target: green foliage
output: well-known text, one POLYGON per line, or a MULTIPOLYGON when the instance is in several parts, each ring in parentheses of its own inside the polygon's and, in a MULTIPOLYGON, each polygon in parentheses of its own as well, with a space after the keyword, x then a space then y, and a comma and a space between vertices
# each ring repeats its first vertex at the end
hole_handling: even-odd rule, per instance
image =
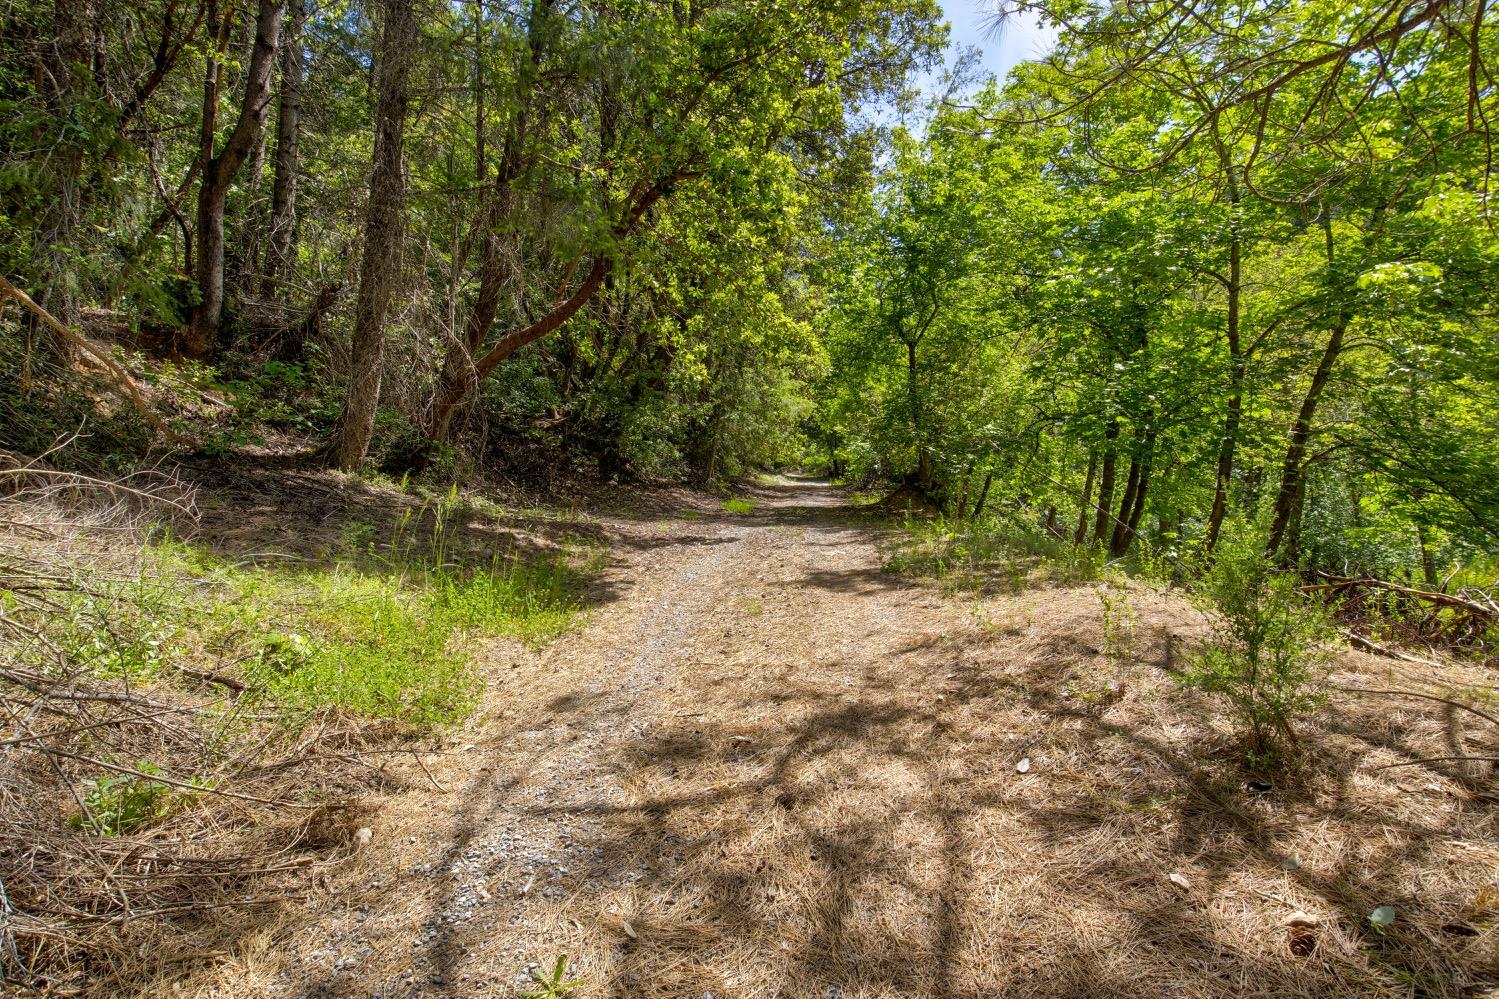
POLYGON ((249 640, 260 646, 258 655, 247 663, 244 679, 271 701, 298 708, 339 707, 364 716, 395 718, 421 727, 455 721, 469 712, 479 689, 467 656, 449 648, 451 627, 427 618, 430 602, 407 590, 397 579, 368 576, 341 566, 334 570, 274 578, 249 578, 232 572, 222 579, 230 591, 209 613, 208 627, 215 644, 226 641, 228 628, 247 622, 249 616, 280 615, 295 601, 305 601, 306 615, 293 625, 298 630, 262 632, 249 640))
POLYGON ((553 999, 566 995, 584 984, 582 979, 567 980, 567 956, 563 954, 558 956, 550 973, 544 974, 539 971, 533 972, 533 980, 537 983, 537 987, 521 993, 527 999, 553 999))
MULTIPOLYGON (((1294 2, 1269 13, 1209 3, 1183 21, 1157 2, 1131 7, 1041 1, 1033 9, 1060 27, 1055 61, 1018 66, 1006 83, 983 88, 963 109, 945 102, 916 134, 896 133, 881 181, 855 211, 839 219, 824 323, 831 366, 820 387, 814 436, 839 478, 913 487, 950 515, 965 513, 985 482, 991 511, 1004 503, 1135 573, 1177 583, 1190 579, 1224 515, 1273 506, 1276 555, 1283 564, 1438 583, 1499 553, 1499 432, 1485 415, 1499 403, 1494 307, 1499 300, 1499 242, 1480 195, 1491 182, 1488 130, 1468 127, 1479 105, 1498 107, 1463 84, 1474 37, 1496 38, 1495 12, 1478 9, 1413 44, 1375 31, 1381 7, 1294 2), (1317 61, 1316 47, 1336 35, 1364 54, 1348 62, 1317 61), (1419 82, 1420 100, 1402 101, 1390 79, 1419 82), (1285 123, 1321 121, 1315 138, 1285 123)), ((956 560, 983 544, 947 544, 956 560)))
POLYGON ((1274 765, 1296 744, 1295 718, 1315 710, 1326 699, 1320 683, 1322 667, 1331 659, 1326 644, 1333 635, 1324 613, 1298 590, 1295 576, 1279 571, 1265 553, 1265 531, 1234 522, 1217 549, 1213 563, 1198 585, 1197 596, 1204 609, 1213 615, 1213 635, 1205 647, 1192 655, 1181 676, 1182 682, 1225 698, 1244 727, 1246 756, 1255 766, 1274 765))
MULTIPOLYGON (((584 571, 565 560, 496 559, 479 567, 455 564, 445 497, 433 505, 438 514, 418 561, 399 532, 389 550, 377 550, 372 564, 341 560, 328 568, 290 569, 236 567, 176 546, 170 557, 192 560, 206 569, 199 578, 211 585, 212 600, 194 624, 201 643, 223 655, 248 656, 244 677, 260 695, 278 703, 301 708, 338 707, 371 717, 388 717, 424 727, 457 721, 471 710, 480 688, 471 660, 474 638, 505 635, 538 645, 569 629, 579 614, 578 590, 584 571), (286 621, 269 631, 261 622, 286 621)), ((361 524, 345 534, 347 540, 370 554, 369 532, 361 524)))
POLYGON ((1065 542, 1019 518, 997 517, 975 521, 937 517, 929 520, 909 518, 902 522, 902 536, 885 555, 884 571, 935 579, 957 588, 979 588, 997 585, 1010 590, 1019 590, 1030 582, 1045 581, 1061 585, 1074 585, 1104 578, 1110 569, 1101 551, 1065 542))
POLYGON ((902 522, 902 537, 887 551, 883 568, 886 572, 904 573, 935 580, 955 589, 982 588, 997 585, 1013 591, 1023 588, 1035 568, 1060 555, 1063 547, 1051 539, 1008 520, 965 521, 940 518, 928 520, 908 518, 902 522))
POLYGON ((62 596, 59 613, 49 621, 49 638, 70 661, 81 663, 101 675, 150 680, 181 650, 181 627, 174 615, 183 605, 171 575, 148 566, 139 574, 116 578, 106 572, 91 574, 85 588, 62 596))
POLYGON ((1103 620, 1103 654, 1107 663, 1114 667, 1116 674, 1124 669, 1126 664, 1133 661, 1135 655, 1137 615, 1129 596, 1127 585, 1110 582, 1097 591, 1102 608, 1103 620))
POLYGON ((84 794, 82 800, 86 812, 70 819, 73 826, 100 836, 123 835, 163 819, 191 802, 193 795, 153 778, 160 773, 159 769, 149 761, 142 760, 137 763, 138 775, 114 774, 83 781, 84 794))
MULTIPOLYGON (((784 4, 755 0, 683 14, 679 4, 451 6, 424 20, 414 71, 426 97, 405 124, 407 255, 393 286, 372 458, 392 473, 422 462, 429 481, 451 481, 483 464, 516 481, 552 485, 578 470, 715 483, 816 456, 836 478, 866 488, 898 485, 951 518, 1020 510, 1027 524, 955 533, 920 557, 934 573, 1037 558, 1056 579, 1094 579, 1107 564, 1182 583, 1228 513, 1275 508, 1275 549, 1282 564, 1440 584, 1499 558, 1499 334, 1499 237, 1491 220, 1497 91, 1481 85, 1499 41, 1499 11, 1487 4, 1391 22, 1387 5, 1300 0, 1252 9, 1212 0, 1183 18, 1164 0, 1128 5, 1037 0, 1025 6, 1057 31, 1055 57, 977 86, 956 73, 950 95, 908 127, 872 125, 870 107, 915 111, 908 82, 934 62, 945 35, 932 0, 784 4), (430 439, 439 371, 465 386, 449 440, 430 439)), ((193 303, 194 183, 204 122, 222 139, 237 111, 239 57, 225 52, 227 85, 204 92, 207 23, 150 0, 132 18, 84 17, 67 4, 22 0, 7 13, 0 52, 0 269, 69 321, 146 353, 172 356, 193 303), (162 44, 140 45, 141 26, 155 24, 162 44)), ((129 363, 201 456, 225 460, 244 447, 328 434, 341 402, 375 132, 369 65, 380 21, 339 5, 311 10, 291 257, 267 274, 275 145, 227 181, 228 309, 211 363, 129 363)), ((0 446, 34 455, 83 424, 90 433, 73 454, 123 469, 154 434, 76 364, 48 362, 46 344, 9 309, 0 328, 0 446)))
POLYGON ((727 512, 742 516, 751 514, 754 510, 755 504, 754 500, 747 498, 732 498, 722 502, 722 508, 727 512))
POLYGON ((29 344, 20 324, 15 323, 16 307, 9 304, 0 310, 0 446, 24 455, 48 454, 48 460, 54 467, 91 472, 129 473, 149 448, 154 430, 135 410, 118 406, 103 412, 95 400, 111 393, 88 372, 50 362, 34 342, 29 344), (68 447, 56 450, 57 443, 69 439, 68 447))
MULTIPOLYGON (((327 565, 232 563, 206 549, 165 537, 145 549, 139 570, 120 579, 105 571, 90 572, 76 595, 63 595, 63 611, 47 620, 46 637, 72 664, 101 673, 150 680, 171 679, 178 664, 192 669, 203 657, 234 664, 251 697, 296 710, 338 708, 369 717, 392 718, 423 728, 456 721, 470 712, 481 687, 471 659, 484 636, 511 636, 534 646, 558 636, 578 620, 580 583, 595 565, 583 548, 548 559, 494 558, 487 564, 467 565, 453 549, 456 493, 448 493, 431 504, 430 526, 418 549, 410 525, 382 544, 371 525, 352 521, 343 531, 344 554, 327 565)), ((39 646, 32 650, 38 668, 48 668, 50 652, 39 646)))

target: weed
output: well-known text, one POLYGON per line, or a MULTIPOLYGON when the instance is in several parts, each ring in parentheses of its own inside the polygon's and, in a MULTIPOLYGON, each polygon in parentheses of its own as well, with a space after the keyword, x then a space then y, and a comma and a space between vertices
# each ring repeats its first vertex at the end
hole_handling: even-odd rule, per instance
POLYGON ((561 560, 532 562, 497 558, 478 570, 442 564, 413 570, 401 565, 366 573, 345 565, 300 573, 230 573, 225 625, 231 627, 249 610, 257 618, 275 617, 291 604, 304 607, 295 629, 260 633, 260 648, 248 671, 250 679, 274 700, 305 707, 341 706, 361 714, 395 718, 423 726, 454 721, 470 711, 479 690, 466 649, 453 647, 459 635, 507 635, 537 645, 570 628, 580 607, 576 595, 583 572, 561 560))
POLYGON ((376 543, 374 527, 354 521, 345 526, 341 546, 347 559, 328 566, 231 564, 210 552, 163 535, 142 551, 139 571, 121 581, 99 572, 48 625, 47 641, 74 662, 99 673, 151 677, 168 667, 207 657, 234 665, 248 689, 245 696, 302 712, 334 706, 364 716, 394 719, 424 728, 456 721, 470 712, 482 685, 472 668, 469 639, 505 635, 536 645, 564 632, 578 618, 580 581, 593 567, 569 554, 545 559, 495 558, 478 568, 454 563, 457 493, 450 491, 432 502, 430 538, 418 545, 408 516, 387 545, 376 543))
POLYGON ((183 602, 172 573, 147 564, 137 571, 86 571, 77 589, 60 595, 57 614, 47 623, 47 640, 68 659, 100 675, 143 679, 152 676, 179 651, 180 629, 175 621, 183 602))
POLYGON ((749 515, 753 510, 755 506, 754 500, 745 498, 732 498, 724 501, 722 505, 723 509, 730 513, 738 515, 749 515))
POLYGON ((148 761, 142 760, 136 765, 140 775, 116 774, 84 781, 83 805, 86 811, 70 820, 73 826, 101 836, 123 835, 166 817, 191 800, 191 793, 176 791, 171 785, 152 779, 160 770, 148 761))
POLYGON ((356 520, 349 520, 342 524, 340 530, 340 553, 351 556, 373 552, 375 546, 376 530, 373 524, 356 520))
POLYGON ((976 603, 970 607, 970 614, 978 630, 985 639, 992 640, 1002 637, 1012 637, 1028 633, 1034 626, 1034 609, 1027 607, 1021 607, 1006 614, 1003 620, 997 620, 988 613, 982 604, 976 603))
POLYGON ((1133 660, 1135 653, 1137 615, 1128 594, 1127 585, 1122 582, 1110 582, 1097 591, 1103 610, 1103 653, 1107 663, 1113 667, 1116 677, 1121 673, 1126 663, 1133 660))
POLYGON ((582 979, 567 980, 567 956, 563 954, 558 956, 550 974, 544 975, 538 971, 533 971, 532 976, 538 987, 521 994, 526 999, 554 999, 581 987, 584 983, 582 979))
POLYGON ((583 573, 559 561, 524 562, 517 559, 505 560, 495 558, 485 570, 472 572, 450 570, 435 572, 428 579, 431 615, 438 626, 510 635, 534 644, 554 638, 570 627, 579 609, 576 594, 583 573))
POLYGON ((1006 521, 924 520, 908 517, 901 524, 905 537, 888 556, 884 568, 890 572, 907 573, 944 582, 954 589, 996 587, 1006 592, 1018 592, 1026 586, 1032 566, 1051 553, 1052 547, 1046 540, 1006 521))
POLYGON ((1054 581, 1063 585, 1075 585, 1104 578, 1107 568, 1107 558, 1104 550, 1096 546, 1067 544, 1059 546, 1054 555, 1047 562, 1048 575, 1054 581))

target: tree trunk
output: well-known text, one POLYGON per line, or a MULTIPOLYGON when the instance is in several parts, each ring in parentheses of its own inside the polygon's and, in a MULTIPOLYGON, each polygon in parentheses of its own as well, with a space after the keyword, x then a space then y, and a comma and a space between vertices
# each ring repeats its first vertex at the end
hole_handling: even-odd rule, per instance
POLYGON ((723 408, 721 402, 716 401, 713 406, 712 413, 707 430, 708 444, 704 464, 702 482, 704 486, 710 486, 715 482, 720 442, 720 431, 723 408))
MULTIPOLYGON (((35 231, 34 255, 39 265, 36 270, 36 303, 69 329, 77 326, 81 317, 76 293, 77 275, 71 255, 76 234, 82 222, 83 178, 86 153, 82 139, 74 129, 90 74, 92 55, 89 41, 95 15, 91 0, 57 0, 54 6, 53 37, 47 47, 40 72, 43 99, 56 122, 58 136, 51 167, 55 182, 35 231)), ((40 336, 54 362, 66 365, 75 359, 76 350, 72 342, 28 318, 28 330, 40 336)))
POLYGON ((1436 591, 1440 585, 1434 557, 1429 542, 1428 530, 1424 523, 1418 519, 1416 523, 1416 528, 1421 560, 1423 581, 1428 590, 1436 591))
POLYGON ((1289 533, 1293 520, 1300 507, 1305 481, 1305 455, 1316 410, 1336 362, 1341 354, 1348 317, 1340 314, 1336 319, 1307 391, 1288 436, 1289 442, 1282 463, 1281 480, 1275 500, 1272 523, 1267 543, 1267 553, 1280 555, 1286 560, 1293 560, 1295 554, 1289 533))
POLYGON ((1126 553, 1139 532, 1139 527, 1145 507, 1153 470, 1153 454, 1156 437, 1156 428, 1152 425, 1145 438, 1139 478, 1133 501, 1126 520, 1126 529, 1117 555, 1121 556, 1126 553))
POLYGON ((1082 545, 1087 538, 1088 516, 1091 502, 1095 476, 1097 469, 1097 452, 1090 451, 1078 518, 1077 525, 1073 534, 1073 545, 1082 545))
POLYGON ((1114 526, 1110 542, 1110 553, 1112 557, 1122 557, 1127 551, 1138 529, 1139 520, 1142 514, 1152 466, 1153 452, 1156 435, 1153 412, 1147 411, 1144 415, 1142 424, 1143 430, 1138 438, 1132 458, 1125 491, 1114 526))
POLYGON ((918 342, 910 338, 906 343, 907 351, 907 390, 912 430, 912 438, 917 448, 916 486, 924 496, 930 496, 933 488, 930 450, 924 441, 922 411, 918 374, 918 342))
POLYGON ((1123 554, 1126 543, 1129 516, 1134 506, 1137 490, 1139 489, 1141 473, 1141 457, 1137 454, 1131 458, 1125 489, 1120 501, 1119 510, 1113 521, 1109 541, 1109 552, 1112 557, 1118 557, 1123 554))
POLYGON ((1120 429, 1118 419, 1112 419, 1106 428, 1103 458, 1099 481, 1099 488, 1093 536, 1093 543, 1096 545, 1105 543, 1110 522, 1117 458, 1115 445, 1120 429))
POLYGON ((485 98, 484 56, 486 55, 484 9, 482 0, 474 0, 473 6, 474 28, 474 105, 475 161, 476 180, 481 185, 485 184, 487 172, 486 145, 486 126, 487 120, 485 98))
POLYGON ((971 483, 971 477, 975 467, 975 462, 970 462, 962 474, 959 496, 955 511, 955 516, 960 519, 965 515, 967 509, 971 483))
POLYGON ((268 239, 261 277, 261 294, 271 295, 277 278, 291 266, 296 228, 296 200, 300 162, 299 150, 301 97, 305 70, 305 55, 303 43, 307 21, 306 0, 289 0, 288 10, 290 19, 280 58, 281 80, 278 105, 273 187, 268 239))
MULTIPOLYGON (((236 123, 221 151, 207 158, 201 171, 198 202, 196 280, 200 297, 180 345, 184 354, 192 358, 206 358, 218 345, 219 325, 224 305, 225 271, 224 219, 227 196, 235 177, 259 139, 269 111, 272 70, 278 45, 282 6, 279 0, 259 0, 253 49, 245 76, 245 87, 236 123)), ((208 150, 213 140, 213 110, 217 102, 222 58, 211 56, 205 80, 204 133, 208 150)))
MULTIPOLYGON (((593 297, 612 269, 614 259, 602 254, 593 257, 588 272, 572 294, 558 302, 546 314, 499 339, 483 356, 476 356, 495 319, 508 265, 502 236, 495 227, 504 214, 495 209, 486 221, 481 279, 477 302, 465 325, 463 342, 450 345, 427 409, 423 428, 427 448, 446 442, 454 413, 467 396, 514 352, 559 329, 593 297)), ((678 178, 672 175, 642 189, 613 230, 616 239, 622 239, 635 230, 651 207, 666 195, 678 178)))
MULTIPOLYGON (((1241 244, 1236 223, 1231 223, 1232 229, 1226 291, 1226 330, 1229 354, 1229 388, 1223 434, 1217 461, 1214 496, 1204 545, 1209 553, 1215 548, 1226 513, 1242 413, 1243 384, 1245 379, 1245 359, 1242 354, 1240 336, 1240 302, 1242 278, 1241 244)), ((1231 206, 1238 202, 1235 196, 1231 201, 1231 206)))
POLYGON ((392 288, 400 272, 403 235, 404 183, 402 174, 404 130, 408 99, 408 80, 417 31, 414 10, 407 0, 388 0, 380 47, 380 73, 370 198, 351 351, 351 368, 344 406, 328 450, 329 464, 347 471, 357 470, 364 462, 373 431, 380 390, 383 360, 384 325, 392 288))
POLYGON ((976 522, 979 520, 983 512, 993 479, 993 471, 987 473, 970 519, 976 522))
MULTIPOLYGON (((1338 304, 1329 336, 1289 435, 1289 441, 1282 465, 1281 480, 1275 500, 1272 523, 1267 543, 1267 554, 1278 556, 1285 563, 1293 562, 1296 554, 1295 526, 1299 521, 1305 483, 1305 455, 1317 406, 1343 348, 1345 332, 1351 317, 1346 304, 1338 304)), ((1330 213, 1324 205, 1320 219, 1324 233, 1328 292, 1336 299, 1340 294, 1334 264, 1335 244, 1330 213)), ((1370 231, 1377 231, 1377 226, 1371 226, 1370 231)))

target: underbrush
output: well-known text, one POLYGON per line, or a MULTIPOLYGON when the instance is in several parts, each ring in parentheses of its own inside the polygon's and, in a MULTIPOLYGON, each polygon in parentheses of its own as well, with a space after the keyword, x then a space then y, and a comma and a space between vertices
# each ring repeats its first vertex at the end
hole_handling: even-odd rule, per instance
POLYGON ((458 721, 471 710, 480 687, 471 652, 485 638, 508 636, 536 645, 568 629, 580 609, 578 593, 589 559, 581 550, 541 560, 496 557, 478 567, 433 562, 391 545, 324 564, 235 562, 164 533, 141 550, 138 570, 128 577, 84 570, 88 585, 58 601, 62 611, 45 622, 41 633, 81 667, 99 676, 123 676, 137 682, 206 674, 228 683, 249 698, 292 710, 341 709, 363 717, 390 719, 424 728, 458 721))
POLYGON ((1254 525, 1230 522, 1212 564, 1195 586, 1196 602, 1213 617, 1212 639, 1190 655, 1186 669, 1178 677, 1184 683, 1223 698, 1237 717, 1244 741, 1245 758, 1251 766, 1272 769, 1286 762, 1299 743, 1295 721, 1319 709, 1327 699, 1322 680, 1332 659, 1330 644, 1334 636, 1323 610, 1298 589, 1296 576, 1279 571, 1265 553, 1265 531, 1254 525))
POLYGON ((956 589, 1016 592, 1041 583, 1068 585, 1099 581, 1103 655, 1118 683, 1118 664, 1133 656, 1136 616, 1128 594, 1128 579, 1182 584, 1213 623, 1208 641, 1189 651, 1186 668, 1170 670, 1181 683, 1220 697, 1239 722, 1245 760, 1254 768, 1273 769, 1293 761, 1297 747, 1296 720, 1319 709, 1327 699, 1321 683, 1336 635, 1325 608, 1306 593, 1297 574, 1280 570, 1266 554, 1264 526, 1231 521, 1211 562, 1153 549, 1142 541, 1129 559, 1106 560, 1100 549, 1074 545, 1047 532, 1002 519, 988 521, 908 520, 886 557, 885 571, 907 573, 956 589))
POLYGON ((1005 589, 1013 591, 1041 582, 1068 585, 1100 579, 1113 567, 1098 548, 1076 546, 1038 529, 1004 519, 974 521, 948 518, 923 519, 908 517, 901 521, 901 537, 885 552, 884 571, 935 580, 952 589, 1005 589))
POLYGON ((478 666, 485 644, 499 637, 539 644, 572 626, 581 611, 581 584, 594 565, 595 554, 581 542, 494 557, 492 539, 468 538, 462 525, 483 515, 452 491, 403 519, 383 538, 370 525, 348 524, 341 547, 313 561, 259 553, 240 559, 183 539, 175 530, 196 517, 192 490, 160 473, 119 480, 91 479, 33 463, 0 469, 0 703, 9 720, 0 795, 0 980, 59 994, 113 995, 143 967, 196 959, 245 908, 279 905, 316 883, 320 868, 357 847, 367 791, 395 782, 430 779, 422 756, 442 743, 441 727, 469 715, 484 683, 478 666), (395 765, 403 757, 416 761, 415 772, 395 765))

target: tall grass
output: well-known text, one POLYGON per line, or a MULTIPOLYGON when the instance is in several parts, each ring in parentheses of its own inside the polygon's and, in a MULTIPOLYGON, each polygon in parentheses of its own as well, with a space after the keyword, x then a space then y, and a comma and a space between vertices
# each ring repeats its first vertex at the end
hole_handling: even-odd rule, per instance
POLYGON ((899 538, 886 552, 884 571, 933 579, 953 588, 980 588, 997 585, 1016 591, 1039 575, 1049 581, 1068 584, 1100 579, 1107 565, 1103 553, 1093 548, 1073 545, 1039 529, 1013 520, 997 518, 980 521, 906 518, 899 538))
POLYGON ((1204 565, 1195 545, 1138 537, 1125 557, 1111 559, 1101 545, 1074 545, 1070 539, 1057 537, 1021 511, 974 521, 941 517, 926 519, 906 517, 900 524, 898 540, 886 551, 885 570, 941 581, 950 587, 973 588, 1000 586, 1015 589, 1034 583, 1073 585, 1118 577, 1147 580, 1161 584, 1182 585, 1199 575, 1204 565))
POLYGON ((146 680, 170 677, 182 669, 230 676, 247 685, 246 695, 294 710, 332 708, 429 727, 459 720, 471 711, 483 686, 475 660, 486 639, 505 635, 535 646, 571 628, 581 610, 581 584, 592 567, 589 552, 577 546, 549 557, 495 556, 475 566, 456 553, 458 497, 453 491, 399 524, 383 544, 369 525, 349 524, 344 531, 344 550, 328 563, 234 563, 207 549, 163 534, 143 550, 138 571, 127 579, 99 580, 109 588, 88 587, 51 622, 52 639, 92 670, 146 680))

